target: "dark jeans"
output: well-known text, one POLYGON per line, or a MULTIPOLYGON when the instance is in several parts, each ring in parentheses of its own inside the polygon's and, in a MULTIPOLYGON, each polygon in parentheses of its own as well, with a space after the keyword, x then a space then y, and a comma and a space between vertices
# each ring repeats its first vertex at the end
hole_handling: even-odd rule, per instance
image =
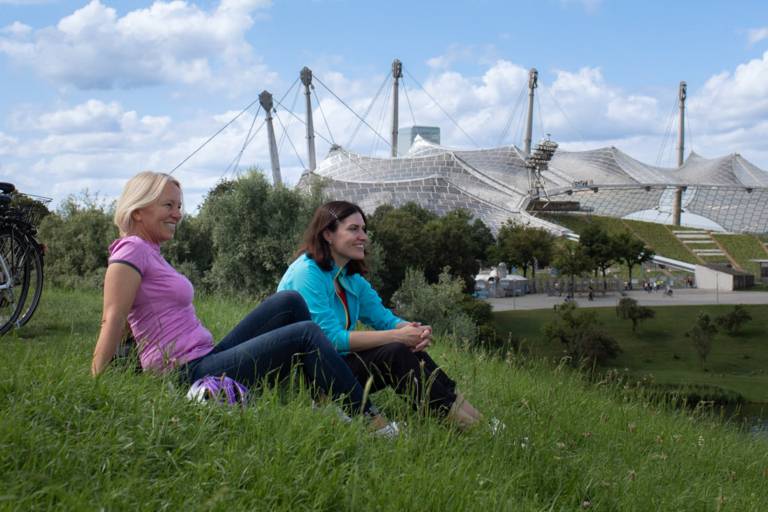
POLYGON ((254 385, 266 377, 281 379, 287 377, 295 365, 299 364, 310 384, 336 399, 342 397, 344 408, 351 414, 361 413, 377 414, 376 409, 369 403, 363 404, 363 390, 346 364, 316 324, 310 321, 309 311, 301 295, 293 291, 283 291, 272 295, 251 312, 206 355, 192 361, 181 369, 182 378, 190 382, 209 375, 226 375, 246 385, 254 385))
POLYGON ((364 386, 370 377, 373 377, 371 393, 390 386, 398 393, 405 396, 414 409, 418 409, 423 403, 441 416, 445 416, 456 399, 456 383, 446 375, 426 352, 412 352, 409 347, 401 343, 392 343, 366 350, 347 354, 344 358, 360 384, 364 386))

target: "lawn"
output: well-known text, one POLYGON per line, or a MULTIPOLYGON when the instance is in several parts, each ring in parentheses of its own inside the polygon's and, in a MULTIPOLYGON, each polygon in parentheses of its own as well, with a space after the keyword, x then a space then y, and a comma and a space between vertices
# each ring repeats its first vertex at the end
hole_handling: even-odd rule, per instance
MULTIPOLYGON (((746 306, 753 319, 738 336, 732 337, 724 333, 717 334, 712 349, 703 369, 697 354, 685 333, 693 324, 699 312, 706 312, 713 318, 732 310, 732 305, 655 307, 656 317, 640 324, 635 334, 631 329, 631 322, 617 317, 613 308, 594 308, 605 330, 617 340, 623 351, 608 367, 622 369, 627 368, 630 374, 638 377, 652 375, 657 383, 682 384, 698 384, 719 387, 737 392, 750 401, 768 403, 768 352, 766 348, 768 328, 768 306, 746 306)), ((527 347, 536 356, 555 358, 562 356, 562 347, 554 342, 544 342, 542 327, 553 318, 554 313, 550 310, 512 311, 495 313, 496 325, 500 333, 510 333, 519 338, 525 338, 527 347)))
MULTIPOLYGON (((312 410, 308 395, 299 388, 258 391, 246 409, 189 403, 174 379, 135 374, 131 368, 115 368, 96 380, 87 373, 100 318, 99 293, 46 290, 39 312, 28 327, 1 338, 4 357, 0 365, 0 508, 8 510, 415 510, 607 510, 635 511, 768 510, 768 440, 686 411, 674 411, 640 402, 613 386, 592 384, 573 371, 534 360, 500 359, 469 352, 439 339, 432 353, 481 411, 503 419, 507 428, 495 436, 485 427, 460 434, 433 418, 418 417, 390 394, 374 396, 390 417, 407 422, 403 436, 393 442, 372 438, 360 420, 344 425, 331 410, 312 410)), ((250 308, 247 302, 208 297, 197 302, 200 316, 218 337, 250 308)), ((663 331, 662 327, 641 326, 649 338, 641 343, 657 343, 649 333, 663 331)))
POLYGON ((760 264, 750 261, 754 259, 760 259, 764 260, 768 259, 768 254, 759 239, 751 235, 721 234, 713 234, 713 236, 721 245, 735 260, 745 271, 752 273, 759 279, 760 273, 760 264))

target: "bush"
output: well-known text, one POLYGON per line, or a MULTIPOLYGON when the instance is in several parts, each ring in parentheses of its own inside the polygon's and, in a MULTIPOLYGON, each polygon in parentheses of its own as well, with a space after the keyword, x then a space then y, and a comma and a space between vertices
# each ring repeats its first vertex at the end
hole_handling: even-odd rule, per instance
POLYGON ((321 204, 320 194, 308 196, 296 190, 290 190, 284 187, 273 187, 258 170, 252 170, 234 180, 221 183, 208 194, 200 210, 200 228, 210 233, 211 241, 212 265, 203 280, 209 290, 232 295, 242 295, 263 296, 274 292, 280 277, 291 260, 314 209, 321 204))
POLYGON ((695 349, 699 357, 702 369, 704 368, 704 364, 711 350, 714 336, 717 332, 717 329, 711 320, 708 314, 700 313, 695 323, 690 330, 685 333, 685 336, 690 338, 695 349))
POLYGON ((632 321, 632 331, 635 332, 640 321, 656 317, 655 316, 655 311, 650 308, 642 306, 639 306, 636 300, 629 297, 623 297, 616 306, 616 315, 623 319, 628 319, 632 321))
POLYGON ((732 311, 716 318, 715 323, 720 327, 726 330, 731 335, 737 335, 745 323, 752 320, 752 318, 750 314, 743 305, 736 305, 732 311))
POLYGON ((586 312, 579 312, 575 302, 569 302, 555 307, 556 313, 556 319, 544 327, 544 333, 547 339, 560 341, 565 347, 566 353, 569 357, 572 365, 575 366, 584 361, 592 364, 597 363, 604 363, 609 359, 614 358, 622 351, 616 340, 600 329, 600 324, 594 311, 586 312))
POLYGON ((103 278, 107 263, 109 244, 118 237, 118 232, 112 221, 112 206, 107 207, 97 196, 90 196, 87 191, 77 196, 68 196, 56 212, 43 218, 39 228, 39 240, 47 246, 45 261, 45 271, 46 279, 57 286, 69 288, 100 288, 103 284, 103 278))
POLYGON ((393 300, 399 315, 413 321, 418 321, 432 326, 435 336, 446 336, 467 342, 474 342, 477 338, 477 326, 469 315, 463 311, 461 304, 464 299, 462 279, 451 276, 447 268, 440 276, 437 284, 428 284, 422 271, 409 268, 400 288, 393 294, 393 300))

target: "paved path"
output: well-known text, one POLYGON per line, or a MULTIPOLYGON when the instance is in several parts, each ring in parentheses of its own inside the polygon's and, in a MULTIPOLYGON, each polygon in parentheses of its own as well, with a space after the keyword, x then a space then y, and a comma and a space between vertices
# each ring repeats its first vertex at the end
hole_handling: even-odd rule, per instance
MULTIPOLYGON (((667 297, 661 292, 650 293, 640 290, 626 292, 628 296, 637 300, 640 305, 650 306, 732 304, 768 304, 768 292, 721 292, 717 294, 711 290, 687 289, 675 289, 672 297, 667 297)), ((488 299, 494 311, 544 309, 551 309, 555 304, 563 303, 564 297, 550 296, 543 294, 532 294, 521 297, 488 299)), ((594 301, 588 301, 586 296, 577 296, 576 301, 580 307, 615 307, 621 296, 617 293, 610 293, 604 296, 596 292, 594 301)))

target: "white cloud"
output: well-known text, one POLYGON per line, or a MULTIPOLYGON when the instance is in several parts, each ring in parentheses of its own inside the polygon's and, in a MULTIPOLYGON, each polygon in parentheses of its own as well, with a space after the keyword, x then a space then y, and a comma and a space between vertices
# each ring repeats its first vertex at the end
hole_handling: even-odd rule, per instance
POLYGON ((706 130, 715 132, 749 126, 754 123, 760 122, 768 117, 768 50, 761 57, 737 66, 734 72, 725 71, 714 76, 707 80, 702 90, 695 93, 689 100, 690 114, 706 126, 706 130))
POLYGON ((763 28, 750 29, 748 32, 748 38, 750 45, 755 44, 765 39, 768 39, 768 27, 761 27, 763 28))
POLYGON ((0 34, 8 34, 8 35, 21 38, 31 33, 32 31, 32 27, 17 21, 16 21, 11 24, 0 29, 0 34))
POLYGON ((236 82, 246 87, 258 79, 262 85, 275 79, 275 75, 266 68, 244 36, 254 23, 252 13, 269 5, 267 0, 222 0, 216 8, 208 11, 182 0, 156 1, 149 7, 132 11, 119 18, 115 9, 97 0, 92 0, 88 4, 60 20, 57 25, 36 30, 30 34, 19 25, 5 37, 0 37, 0 51, 21 64, 30 66, 43 76, 57 83, 84 89, 130 88, 167 83, 223 86, 229 73, 242 70, 236 82))

